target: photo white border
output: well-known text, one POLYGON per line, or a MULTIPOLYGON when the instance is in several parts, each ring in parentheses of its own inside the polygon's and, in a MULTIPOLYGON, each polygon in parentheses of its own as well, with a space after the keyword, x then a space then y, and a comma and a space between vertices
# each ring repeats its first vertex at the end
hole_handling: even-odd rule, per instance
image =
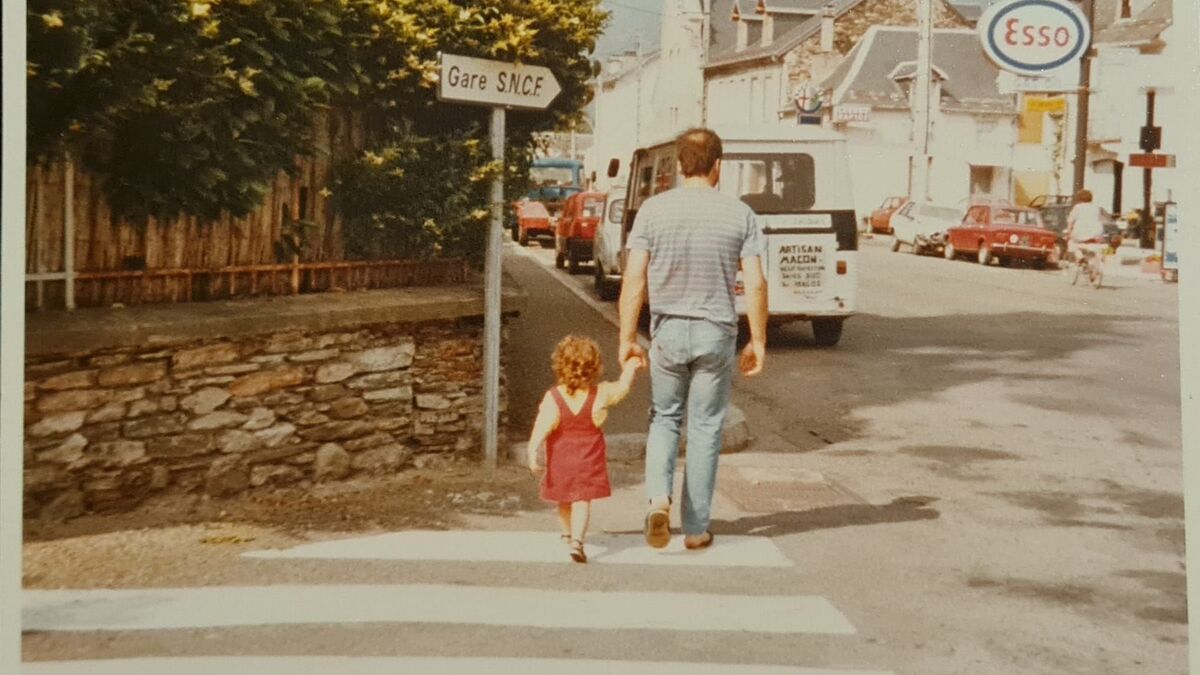
MULTIPOLYGON (((1197 576, 1200 572, 1200 348, 1200 269, 1200 205, 1193 202, 1185 212, 1181 212, 1182 233, 1180 251, 1181 260, 1179 282, 1179 317, 1183 475, 1185 510, 1185 540, 1188 575, 1187 583, 1188 627, 1190 672, 1200 671, 1200 582, 1197 576)), ((1174 0, 1174 23, 1188 29, 1184 34, 1192 48, 1188 62, 1176 64, 1175 81, 1186 106, 1193 110, 1200 109, 1200 8, 1194 0, 1174 0)), ((1180 133, 1172 143, 1177 143, 1179 160, 1176 170, 1183 171, 1191 184, 1200 186, 1200 134, 1180 133)))
MULTIPOLYGON (((22 514, 24 313, 25 197, 25 0, 4 0, 2 4, 3 32, 3 121, 2 130, 3 168, 0 219, 0 274, 7 283, 0 284, 0 673, 19 673, 20 649, 22 514)), ((1183 456, 1187 558, 1189 570, 1200 574, 1200 449, 1200 203, 1179 214, 1184 225, 1180 251, 1184 261, 1179 290, 1180 365, 1182 394, 1183 456)), ((1187 98, 1192 109, 1200 110, 1200 8, 1194 0, 1174 0, 1174 22, 1191 28, 1192 62, 1178 64, 1176 73, 1181 95, 1187 98)), ((1188 574, 1189 650, 1192 671, 1200 671, 1200 591, 1195 574, 1188 574)), ((1194 184, 1200 184, 1200 134, 1179 135, 1179 167, 1194 184)))
POLYGON ((22 511, 24 364, 25 170, 25 122, 26 0, 3 0, 3 13, 3 122, 2 126, 3 172, 0 200, 0 278, 4 279, 0 286, 0 673, 18 673, 20 668, 22 553, 22 511))

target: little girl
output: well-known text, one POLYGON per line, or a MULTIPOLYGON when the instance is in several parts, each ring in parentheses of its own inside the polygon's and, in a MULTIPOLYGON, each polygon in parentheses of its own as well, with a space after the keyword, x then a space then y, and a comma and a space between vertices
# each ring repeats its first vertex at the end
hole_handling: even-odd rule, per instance
POLYGON ((571 560, 585 564, 584 540, 590 516, 590 500, 611 496, 606 460, 606 443, 601 427, 607 416, 607 409, 628 396, 640 360, 632 358, 625 362, 619 380, 615 382, 599 382, 602 369, 599 347, 592 339, 569 335, 558 344, 552 357, 552 366, 558 384, 548 391, 541 402, 528 445, 529 469, 537 476, 541 471, 536 450, 545 442, 546 446, 546 466, 539 493, 543 500, 556 503, 563 531, 561 537, 569 546, 571 560))

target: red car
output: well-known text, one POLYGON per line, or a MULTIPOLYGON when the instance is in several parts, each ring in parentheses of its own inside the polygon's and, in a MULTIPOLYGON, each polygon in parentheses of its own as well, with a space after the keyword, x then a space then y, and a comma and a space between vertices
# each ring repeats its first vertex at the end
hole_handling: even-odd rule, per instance
POLYGON ((605 192, 581 192, 568 197, 557 224, 555 237, 556 267, 561 268, 567 265, 571 274, 577 273, 581 262, 591 261, 593 256, 593 241, 604 209, 605 192))
POLYGON ((1005 204, 977 204, 968 208, 961 223, 946 232, 945 257, 952 260, 963 255, 973 255, 980 264, 986 265, 995 259, 1002 265, 1007 265, 1013 260, 1024 260, 1041 269, 1056 249, 1056 234, 1044 227, 1040 212, 1036 209, 1005 204))
POLYGON ((886 234, 891 233, 890 216, 898 209, 908 201, 907 198, 899 196, 886 197, 876 210, 872 211, 869 217, 869 221, 870 227, 873 232, 886 234))
POLYGON ((515 237, 522 246, 528 246, 530 237, 554 237, 554 228, 550 214, 545 205, 538 201, 522 200, 514 205, 516 225, 515 237))

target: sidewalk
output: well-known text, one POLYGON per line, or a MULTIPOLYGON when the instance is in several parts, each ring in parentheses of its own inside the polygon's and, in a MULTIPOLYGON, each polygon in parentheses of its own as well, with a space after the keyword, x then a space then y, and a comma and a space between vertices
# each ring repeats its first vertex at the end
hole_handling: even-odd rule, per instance
POLYGON ((1163 282, 1158 258, 1160 254, 1159 249, 1144 249, 1139 246, 1126 244, 1119 247, 1116 253, 1109 258, 1105 267, 1105 274, 1111 278, 1131 279, 1139 281, 1159 283, 1163 282))
MULTIPOLYGON (((511 322, 505 356, 508 375, 510 441, 523 442, 533 424, 539 402, 547 389, 555 383, 549 362, 555 346, 565 335, 574 334, 590 337, 600 345, 604 367, 604 380, 616 380, 620 373, 617 357, 618 329, 554 278, 552 273, 526 257, 507 253, 503 261, 508 279, 527 293, 528 300, 520 316, 511 322)), ((645 371, 640 371, 629 397, 610 412, 605 428, 607 435, 646 433, 650 404, 648 380, 645 371)))

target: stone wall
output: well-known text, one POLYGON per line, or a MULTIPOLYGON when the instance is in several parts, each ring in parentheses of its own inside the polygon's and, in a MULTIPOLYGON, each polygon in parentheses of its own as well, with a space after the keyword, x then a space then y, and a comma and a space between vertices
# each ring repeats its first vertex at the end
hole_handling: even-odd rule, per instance
POLYGON ((286 330, 262 330, 275 324, 270 313, 257 313, 257 332, 201 337, 212 330, 197 326, 194 339, 166 344, 126 344, 52 353, 43 345, 27 356, 25 394, 25 491, 27 516, 70 517, 88 511, 126 510, 159 491, 201 491, 220 498, 261 486, 300 485, 364 475, 389 475, 402 469, 422 455, 479 452, 482 420, 482 318, 478 316, 378 322, 396 307, 384 306, 372 323, 354 319, 345 327, 302 330, 284 321, 286 330))

